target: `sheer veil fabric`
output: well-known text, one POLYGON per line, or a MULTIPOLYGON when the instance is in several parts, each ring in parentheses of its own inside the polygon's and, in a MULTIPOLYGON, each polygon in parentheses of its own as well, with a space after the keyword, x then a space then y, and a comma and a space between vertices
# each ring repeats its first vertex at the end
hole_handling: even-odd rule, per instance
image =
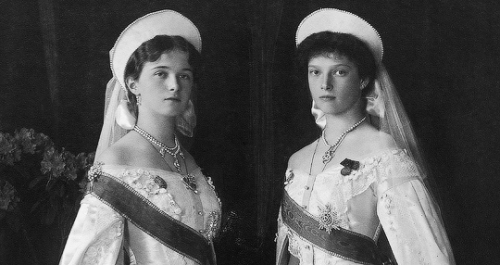
MULTIPOLYGON (((99 157, 100 154, 110 146, 126 134, 127 134, 129 130, 123 128, 118 125, 116 121, 116 111, 121 101, 127 99, 126 91, 114 77, 107 84, 106 88, 104 120, 96 152, 96 157, 99 157)), ((193 135, 193 131, 196 125, 196 117, 193 102, 190 100, 187 108, 184 112, 176 118, 176 129, 185 136, 192 137, 193 135)))
MULTIPOLYGON (((117 123, 117 109, 121 102, 128 99, 125 76, 125 71, 126 65, 130 57, 137 48, 143 43, 153 38, 158 35, 173 35, 181 36, 191 43, 196 50, 201 53, 202 43, 200 34, 196 26, 188 19, 176 11, 170 10, 163 10, 154 12, 137 19, 128 26, 120 35, 109 53, 110 57, 110 64, 113 74, 113 78, 107 83, 106 90, 104 121, 96 152, 97 159, 101 153, 126 134, 133 126, 120 127, 117 123)), ((192 137, 194 129, 196 125, 196 118, 194 106, 190 99, 186 110, 176 118, 176 127, 177 131, 188 137, 192 137)), ((132 123, 134 121, 129 121, 124 124, 132 123)), ((133 115, 137 114, 129 113, 133 115)))
MULTIPOLYGON (((359 38, 367 44, 371 50, 376 60, 376 75, 373 81, 373 90, 366 98, 366 111, 369 121, 375 128, 392 136, 399 148, 404 149, 411 158, 415 161, 424 184, 429 191, 431 202, 434 206, 439 216, 441 223, 443 223, 438 201, 439 201, 439 195, 436 190, 434 181, 429 171, 412 126, 398 93, 383 63, 383 45, 382 40, 376 29, 363 19, 354 14, 346 11, 329 8, 324 8, 311 13, 308 17, 304 19, 297 29, 296 38, 296 45, 298 46, 302 40, 313 33, 327 30, 330 31, 351 34, 359 38)), ((312 105, 311 112, 315 119, 317 125, 322 129, 326 126, 326 120, 325 113, 321 111, 313 100, 312 105)))

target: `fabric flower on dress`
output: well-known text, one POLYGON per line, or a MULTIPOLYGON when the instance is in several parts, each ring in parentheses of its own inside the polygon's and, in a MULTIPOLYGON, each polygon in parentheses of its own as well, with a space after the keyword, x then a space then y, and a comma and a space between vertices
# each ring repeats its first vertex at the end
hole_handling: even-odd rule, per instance
POLYGON ((161 194, 166 193, 167 184, 165 180, 163 180, 159 175, 154 175, 147 171, 142 169, 137 169, 136 171, 132 171, 126 170, 122 175, 122 180, 143 195, 143 196, 148 197, 152 195, 161 194))

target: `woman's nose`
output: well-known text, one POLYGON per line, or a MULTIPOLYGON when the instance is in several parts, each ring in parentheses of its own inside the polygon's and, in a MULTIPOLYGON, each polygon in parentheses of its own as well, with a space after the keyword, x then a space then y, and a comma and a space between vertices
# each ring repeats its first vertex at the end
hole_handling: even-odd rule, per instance
POLYGON ((179 89, 179 85, 176 77, 175 76, 173 77, 169 77, 166 82, 167 89, 174 92, 178 90, 179 89))
POLYGON ((322 90, 328 91, 333 89, 333 77, 330 75, 325 75, 323 79, 323 81, 321 87, 322 90))

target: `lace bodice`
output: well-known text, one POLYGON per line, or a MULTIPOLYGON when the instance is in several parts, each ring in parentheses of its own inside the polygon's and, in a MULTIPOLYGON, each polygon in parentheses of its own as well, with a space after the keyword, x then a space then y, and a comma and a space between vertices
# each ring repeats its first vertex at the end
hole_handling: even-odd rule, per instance
MULTIPOLYGON (((377 240, 382 225, 390 242, 399 264, 450 264, 447 260, 452 259, 450 246, 438 214, 423 183, 417 167, 413 160, 408 156, 404 150, 387 150, 359 160, 359 168, 343 176, 341 172, 343 166, 339 165, 329 166, 326 170, 315 176, 290 168, 286 172, 285 190, 293 199, 310 213, 319 218, 322 214, 329 213, 335 217, 334 225, 359 233, 377 240), (427 231, 423 237, 421 231, 427 231), (430 247, 429 242, 434 242, 430 247)), ((282 248, 285 238, 289 240, 288 252, 300 259, 301 264, 318 264, 357 264, 352 262, 343 260, 328 254, 317 248, 286 227, 279 218, 278 241, 278 251, 282 248)))
MULTIPOLYGON (((60 264, 120 264, 124 259, 123 247, 127 248, 132 263, 143 264, 194 264, 194 262, 163 245, 146 233, 129 223, 125 226, 125 219, 108 206, 92 195, 86 195, 81 203, 81 207, 72 229, 60 264), (128 233, 128 237, 123 236, 128 233)), ((210 178, 204 176, 199 168, 191 173, 196 181, 198 194, 186 189, 182 174, 156 169, 109 165, 103 165, 93 169, 108 174, 127 184, 167 214, 194 229, 209 239, 215 235, 220 224, 220 201, 216 195, 210 178)))

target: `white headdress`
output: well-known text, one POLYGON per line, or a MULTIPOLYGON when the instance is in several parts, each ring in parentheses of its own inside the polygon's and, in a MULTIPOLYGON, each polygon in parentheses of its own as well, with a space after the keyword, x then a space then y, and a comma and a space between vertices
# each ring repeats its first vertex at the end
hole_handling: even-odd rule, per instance
MULTIPOLYGON (((424 169, 423 162, 412 127, 403 106, 391 80, 382 62, 383 54, 383 44, 379 34, 370 24, 358 16, 346 11, 330 8, 326 8, 315 11, 305 18, 303 20, 298 27, 296 35, 296 45, 298 45, 311 34, 326 31, 351 34, 367 44, 375 59, 377 67, 373 93, 367 97, 367 112, 369 115, 371 123, 380 130, 390 134, 395 140, 400 148, 406 149, 410 156, 415 159, 420 168, 423 178, 427 177, 424 169)), ((326 125, 326 120, 325 113, 319 109, 313 99, 311 112, 315 118, 317 124, 323 129, 326 125)))
MULTIPOLYGON (((96 158, 106 149, 115 142, 126 134, 135 124, 135 119, 128 109, 127 104, 128 100, 125 79, 125 71, 126 65, 130 57, 139 46, 158 35, 181 36, 194 46, 197 51, 201 52, 202 43, 200 34, 197 28, 189 19, 177 12, 172 10, 160 10, 146 15, 134 21, 121 33, 110 52, 110 64, 113 74, 113 78, 108 82, 106 90, 105 117, 96 153, 96 158)), ((181 115, 176 118, 176 129, 187 136, 191 136, 196 123, 196 118, 193 104, 190 99, 186 111, 181 115)))

